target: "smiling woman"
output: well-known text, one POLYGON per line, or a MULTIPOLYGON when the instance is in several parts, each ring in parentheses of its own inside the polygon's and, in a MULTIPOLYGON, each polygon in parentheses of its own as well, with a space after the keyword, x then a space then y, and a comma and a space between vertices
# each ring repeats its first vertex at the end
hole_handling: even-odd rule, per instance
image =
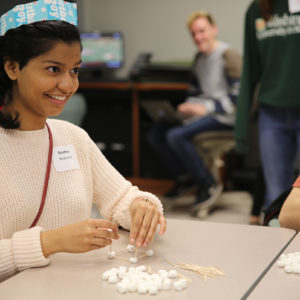
POLYGON ((74 42, 70 44, 63 42, 57 42, 51 50, 32 59, 20 70, 19 63, 10 58, 6 58, 4 66, 6 72, 9 78, 14 82, 18 81, 18 84, 13 84, 12 89, 13 100, 4 108, 4 113, 9 112, 14 116, 18 111, 20 122, 20 129, 25 130, 43 129, 47 117, 60 114, 67 102, 78 88, 78 71, 80 63, 81 49, 79 42, 74 42))
MULTIPOLYGON (((81 44, 79 32, 75 26, 67 22, 59 20, 47 20, 19 26, 8 30, 0 39, 0 105, 0 194, 0 282, 27 268, 46 266, 49 262, 49 255, 59 252, 79 253, 101 248, 111 244, 112 239, 118 239, 118 225, 130 230, 130 241, 138 246, 146 246, 152 239, 160 223, 160 235, 165 232, 166 226, 161 203, 155 195, 141 191, 124 178, 106 159, 85 131, 69 122, 46 118, 60 114, 66 104, 78 88, 78 71, 81 61, 81 44), (92 202, 97 205, 104 219, 90 219, 92 202)), ((42 0, 27 4, 31 6, 49 4, 47 0, 42 0)), ((58 1, 62 6, 66 1, 58 1)))
POLYGON ((0 125, 5 128, 18 128, 30 130, 39 129, 43 128, 47 117, 59 114, 62 110, 64 105, 78 88, 78 71, 81 60, 81 46, 79 33, 75 26, 63 21, 42 21, 32 24, 24 25, 12 30, 9 30, 2 39, 1 48, 1 53, 4 63, 0 68, 1 81, 0 86, 1 104, 5 106, 0 115, 0 125))

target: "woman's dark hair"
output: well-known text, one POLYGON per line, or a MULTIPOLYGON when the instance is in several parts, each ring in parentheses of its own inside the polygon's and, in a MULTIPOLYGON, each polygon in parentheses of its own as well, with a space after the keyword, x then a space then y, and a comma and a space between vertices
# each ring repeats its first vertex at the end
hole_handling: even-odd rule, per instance
POLYGON ((261 14, 265 21, 268 21, 271 17, 273 13, 274 5, 274 1, 272 0, 259 0, 259 5, 261 14))
MULTIPOLYGON (((52 49, 58 41, 62 41, 68 44, 75 42, 79 42, 81 46, 80 34, 76 26, 64 21, 52 20, 47 21, 40 21, 18 27, 7 31, 4 36, 0 37, 0 107, 8 104, 11 100, 12 85, 13 83, 7 75, 4 69, 4 59, 7 57, 14 61, 18 62, 21 69, 32 59, 52 49)), ((18 115, 14 117, 0 111, 0 126, 4 128, 19 128, 18 115)))

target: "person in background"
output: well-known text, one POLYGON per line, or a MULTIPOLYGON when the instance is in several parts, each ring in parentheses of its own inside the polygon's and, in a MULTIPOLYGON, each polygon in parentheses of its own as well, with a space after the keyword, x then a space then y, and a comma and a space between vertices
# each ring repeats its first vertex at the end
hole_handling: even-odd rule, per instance
POLYGON ((300 175, 295 182, 294 181, 293 187, 287 198, 285 200, 281 208, 279 216, 279 222, 281 227, 283 227, 293 229, 297 231, 300 231, 300 220, 299 216, 300 208, 300 175))
POLYGON ((169 124, 156 124, 150 129, 148 137, 149 143, 158 154, 176 179, 174 187, 164 195, 168 197, 176 197, 185 193, 192 187, 197 186, 196 198, 192 210, 197 211, 203 205, 212 204, 218 197, 222 190, 222 185, 215 181, 212 175, 204 164, 193 143, 193 136, 203 132, 233 129, 235 117, 235 106, 238 93, 241 67, 241 57, 226 43, 217 39, 218 29, 216 23, 212 15, 204 11, 199 11, 194 13, 188 18, 187 27, 197 48, 192 68, 192 79, 189 86, 188 96, 178 107, 178 112, 187 118, 183 125, 176 126, 169 124))
MULTIPOLYGON (((78 88, 78 73, 81 61, 81 47, 80 35, 76 26, 60 19, 48 20, 39 20, 27 24, 24 17, 24 23, 5 31, 1 26, 0 49, 0 141, 0 189, 1 193, 0 210, 0 282, 25 269, 49 265, 51 255, 58 252, 79 253, 102 248, 119 238, 118 225, 130 231, 130 243, 134 243, 138 246, 146 246, 152 239, 160 223, 160 235, 166 231, 166 224, 161 203, 155 195, 141 191, 124 178, 106 159, 85 131, 78 126, 62 120, 48 119, 48 117, 60 114, 66 104, 78 88), (92 202, 97 205, 104 219, 90 219, 92 202)), ((47 7, 45 1, 41 0, 14 8, 16 15, 18 11, 24 12, 47 7)), ((70 17, 75 15, 74 5, 65 1, 52 9, 61 9, 62 4, 70 17)), ((1 25, 7 24, 6 14, 1 17, 1 25)))
MULTIPOLYGON (((245 22, 243 69, 240 92, 238 100, 235 130, 236 144, 236 151, 242 154, 247 152, 247 135, 249 123, 249 117, 255 89, 259 87, 257 99, 259 105, 258 110, 259 116, 258 125, 260 154, 266 188, 264 207, 268 207, 277 197, 291 186, 294 180, 295 157, 300 153, 300 86, 298 82, 300 75, 300 62, 298 58, 298 49, 300 45, 300 33, 298 29, 300 18, 300 8, 299 1, 293 0, 254 0, 250 5, 246 13, 245 22)), ((252 221, 260 222, 259 216, 251 216, 252 221)))

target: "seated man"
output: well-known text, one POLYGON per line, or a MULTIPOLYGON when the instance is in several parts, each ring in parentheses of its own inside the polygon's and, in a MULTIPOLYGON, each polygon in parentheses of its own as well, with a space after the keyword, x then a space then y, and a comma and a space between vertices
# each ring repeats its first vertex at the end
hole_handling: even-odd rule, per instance
POLYGON ((194 208, 198 210, 202 205, 216 200, 222 190, 207 169, 192 142, 193 137, 202 132, 232 129, 234 124, 235 106, 238 92, 241 67, 241 57, 227 44, 217 39, 218 29, 212 16, 208 12, 201 11, 192 14, 188 19, 187 26, 198 49, 193 65, 193 74, 187 98, 184 103, 178 105, 178 111, 192 121, 176 126, 168 124, 155 124, 149 133, 149 141, 151 145, 163 160, 176 179, 176 185, 164 196, 171 197, 178 196, 192 185, 197 185, 198 190, 194 208))
POLYGON ((300 216, 299 218, 300 212, 300 176, 299 176, 293 185, 293 187, 290 193, 284 202, 279 215, 279 222, 281 227, 284 227, 296 230, 296 231, 300 231, 300 216))

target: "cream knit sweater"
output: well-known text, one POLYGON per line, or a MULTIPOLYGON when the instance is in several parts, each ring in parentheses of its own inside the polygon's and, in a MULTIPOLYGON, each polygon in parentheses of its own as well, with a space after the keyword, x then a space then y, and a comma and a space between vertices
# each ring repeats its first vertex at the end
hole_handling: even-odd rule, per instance
POLYGON ((1 281, 27 268, 45 266, 50 262, 44 257, 41 249, 40 236, 40 231, 52 229, 84 220, 90 217, 92 203, 95 202, 104 218, 113 220, 125 228, 129 229, 131 224, 129 209, 131 202, 138 197, 146 197, 158 206, 160 211, 163 211, 161 203, 153 194, 140 191, 137 187, 132 186, 130 182, 124 179, 106 159, 85 131, 74 125, 64 121, 49 119, 48 123, 52 131, 54 147, 60 146, 73 145, 76 153, 80 168, 61 172, 57 171, 52 160, 49 184, 44 209, 36 227, 29 229, 39 209, 44 182, 47 160, 49 141, 47 129, 32 131, 6 130, 0 127, 0 277, 1 281))

